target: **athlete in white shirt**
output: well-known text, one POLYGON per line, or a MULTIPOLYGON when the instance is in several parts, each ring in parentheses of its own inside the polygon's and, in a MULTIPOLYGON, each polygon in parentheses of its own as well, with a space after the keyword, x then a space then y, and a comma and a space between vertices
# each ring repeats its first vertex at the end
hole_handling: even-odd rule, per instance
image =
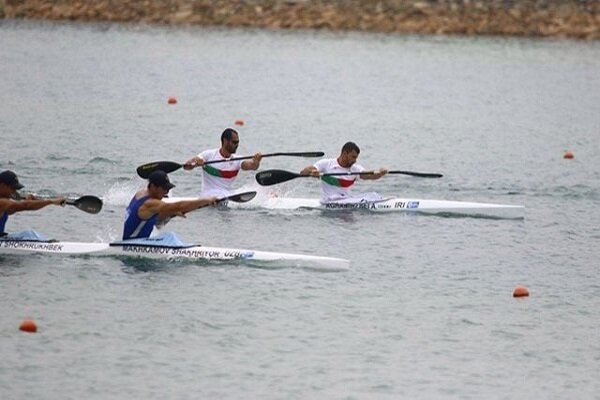
POLYGON ((347 142, 342 148, 339 158, 323 159, 310 166, 303 169, 300 173, 304 175, 311 175, 317 177, 321 177, 321 187, 322 191, 321 198, 321 203, 352 203, 364 201, 373 201, 380 200, 381 196, 374 192, 352 195, 350 189, 358 177, 368 180, 372 180, 379 179, 387 173, 387 169, 380 169, 377 173, 371 174, 355 175, 321 176, 321 174, 340 173, 359 173, 365 171, 365 168, 356 163, 360 150, 358 146, 352 142, 347 142))
POLYGON ((252 159, 248 160, 234 160, 215 163, 205 164, 205 162, 219 160, 229 160, 234 157, 239 144, 239 135, 237 131, 228 127, 223 132, 221 136, 221 147, 216 149, 207 150, 202 152, 185 163, 183 168, 186 170, 191 170, 197 167, 202 167, 202 188, 201 197, 213 196, 220 197, 225 197, 231 194, 232 186, 240 170, 257 170, 260 166, 260 162, 262 157, 261 153, 255 153, 252 159))

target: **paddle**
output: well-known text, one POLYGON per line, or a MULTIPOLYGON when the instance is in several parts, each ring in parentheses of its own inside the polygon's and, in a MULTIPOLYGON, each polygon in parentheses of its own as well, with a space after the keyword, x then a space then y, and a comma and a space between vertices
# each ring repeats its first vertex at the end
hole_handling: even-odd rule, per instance
POLYGON ((157 162, 153 162, 149 163, 139 166, 136 170, 138 175, 142 178, 147 179, 151 173, 157 170, 161 170, 165 172, 165 173, 169 173, 177 170, 183 167, 183 165, 175 162, 167 161, 159 161, 157 162))
MULTIPOLYGON (((312 175, 305 175, 283 170, 271 169, 273 170, 268 170, 262 171, 256 174, 256 181, 263 186, 268 186, 284 182, 301 177, 312 177, 312 175)), ((443 176, 442 174, 434 173, 426 173, 407 171, 388 171, 388 174, 403 174, 417 177, 432 178, 439 178, 443 176)), ((320 177, 327 176, 359 175, 371 175, 377 173, 377 171, 366 171, 362 172, 353 172, 331 173, 321 174, 320 177)))
MULTIPOLYGON (((227 201, 231 201, 240 203, 244 203, 249 201, 253 199, 257 195, 257 191, 250 191, 248 192, 244 192, 231 195, 217 199, 217 202, 227 201)), ((160 229, 166 225, 173 217, 178 216, 185 217, 185 213, 180 215, 175 215, 168 217, 164 220, 155 225, 160 229)), ((208 207, 206 205, 198 208, 208 207)))
MULTIPOLYGON (((176 162, 168 161, 158 161, 149 163, 139 166, 136 170, 138 175, 142 178, 147 179, 150 174, 151 173, 157 170, 161 170, 167 173, 173 172, 183 167, 185 165, 176 162)), ((322 152, 279 152, 277 153, 273 153, 263 154, 262 157, 286 156, 307 157, 321 157, 325 154, 322 152)), ((240 157, 235 157, 230 159, 207 161, 203 164, 209 164, 241 160, 252 159, 254 156, 244 156, 240 157)))
MULTIPOLYGON (((86 195, 76 199, 66 199, 65 204, 73 206, 80 210, 91 214, 95 214, 99 213, 102 208, 103 204, 102 200, 95 196, 90 195, 86 195)), ((18 201, 27 198, 18 192, 15 197, 18 201)), ((50 199, 50 197, 36 197, 36 199, 50 199)))
POLYGON ((95 196, 90 195, 86 195, 76 199, 67 199, 65 204, 73 206, 82 211, 92 214, 96 214, 100 212, 102 208, 103 204, 102 200, 95 196))
POLYGON ((257 192, 255 191, 250 191, 248 192, 238 193, 218 199, 218 202, 225 201, 231 201, 240 203, 244 203, 249 201, 253 199, 257 194, 257 192))
MULTIPOLYGON (((251 200, 257 195, 257 191, 250 191, 246 192, 238 193, 222 197, 217 199, 217 203, 219 203, 225 201, 231 201, 239 203, 243 203, 247 202, 251 200)), ((200 207, 199 208, 207 207, 209 205, 205 205, 200 207)))

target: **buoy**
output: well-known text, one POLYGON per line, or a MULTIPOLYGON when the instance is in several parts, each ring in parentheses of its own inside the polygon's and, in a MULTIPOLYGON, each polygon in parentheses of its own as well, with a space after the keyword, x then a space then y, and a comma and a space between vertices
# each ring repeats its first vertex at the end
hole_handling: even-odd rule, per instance
POLYGON ((172 96, 168 98, 168 104, 175 104, 177 103, 177 99, 174 97, 172 96))
POLYGON ((563 156, 564 159, 572 159, 574 158, 574 154, 570 151, 565 151, 564 155, 563 156))
POLYGON ((235 125, 239 126, 243 126, 244 125, 244 121, 240 119, 239 119, 235 121, 235 125))
POLYGON ((527 287, 522 286, 518 286, 514 289, 513 293, 513 297, 524 297, 529 296, 529 291, 527 287))
POLYGON ((37 326, 35 322, 33 320, 29 319, 24 319, 26 320, 23 320, 19 328, 21 331, 30 332, 32 333, 37 332, 37 326))

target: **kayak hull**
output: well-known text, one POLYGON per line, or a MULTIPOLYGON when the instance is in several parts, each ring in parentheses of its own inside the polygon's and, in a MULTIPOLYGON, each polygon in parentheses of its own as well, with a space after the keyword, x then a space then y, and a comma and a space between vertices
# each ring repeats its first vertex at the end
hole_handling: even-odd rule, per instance
MULTIPOLYGON (((488 203, 404 198, 389 198, 378 201, 353 203, 321 203, 319 199, 303 198, 269 197, 252 200, 247 203, 227 203, 228 207, 234 209, 245 209, 260 208, 278 210, 316 209, 330 211, 359 210, 382 213, 398 212, 428 214, 435 215, 488 217, 495 218, 524 219, 525 207, 520 205, 512 205, 488 203)), ((183 197, 174 197, 166 200, 170 202, 191 199, 183 197)))
POLYGON ((17 240, 0 240, 0 253, 5 254, 43 253, 66 254, 89 254, 96 253, 108 250, 110 246, 106 243, 89 243, 79 242, 39 241, 17 240))
POLYGON ((287 253, 252 250, 248 249, 211 247, 197 245, 185 247, 153 246, 143 245, 112 245, 108 243, 56 242, 47 242, 12 240, 0 240, 0 254, 17 254, 38 253, 72 255, 92 255, 125 256, 164 260, 183 259, 191 261, 206 260, 230 261, 234 260, 247 261, 286 262, 310 265, 316 265, 340 269, 349 269, 349 260, 339 258, 287 253))

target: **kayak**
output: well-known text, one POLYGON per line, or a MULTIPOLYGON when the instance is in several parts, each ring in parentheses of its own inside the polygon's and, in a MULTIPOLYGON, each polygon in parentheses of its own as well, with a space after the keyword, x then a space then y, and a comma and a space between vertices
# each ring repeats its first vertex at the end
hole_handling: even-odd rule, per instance
POLYGON ((168 232, 146 239, 136 239, 106 243, 66 242, 49 240, 42 236, 38 238, 28 238, 21 233, 13 234, 0 239, 0 254, 49 253, 53 254, 76 255, 122 256, 168 260, 174 260, 181 259, 191 261, 205 260, 259 262, 281 262, 301 266, 315 266, 346 270, 349 266, 349 260, 339 258, 299 254, 275 252, 225 247, 209 247, 197 244, 184 243, 172 233, 168 232))
MULTIPOLYGON (((257 197, 251 201, 242 204, 229 202, 226 207, 234 209, 261 208, 279 210, 314 209, 330 211, 353 210, 362 210, 372 212, 398 212, 450 216, 465 216, 495 218, 524 219, 525 206, 488 203, 422 199, 393 197, 375 201, 366 201, 354 203, 321 203, 319 199, 311 198, 265 197, 257 197)), ((192 199, 185 197, 173 197, 164 200, 170 202, 192 199)))

